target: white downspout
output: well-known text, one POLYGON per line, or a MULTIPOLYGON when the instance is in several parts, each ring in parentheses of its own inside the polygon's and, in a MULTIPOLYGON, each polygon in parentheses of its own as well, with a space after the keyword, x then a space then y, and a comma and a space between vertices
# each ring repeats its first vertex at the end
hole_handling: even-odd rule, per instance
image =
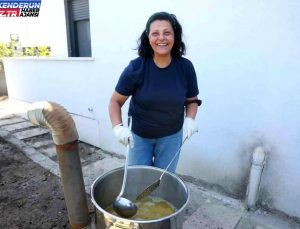
POLYGON ((247 208, 250 209, 254 209, 256 205, 257 197, 261 179, 261 177, 265 162, 265 152, 263 148, 261 147, 257 147, 253 152, 251 169, 250 174, 249 183, 248 183, 246 199, 247 208))

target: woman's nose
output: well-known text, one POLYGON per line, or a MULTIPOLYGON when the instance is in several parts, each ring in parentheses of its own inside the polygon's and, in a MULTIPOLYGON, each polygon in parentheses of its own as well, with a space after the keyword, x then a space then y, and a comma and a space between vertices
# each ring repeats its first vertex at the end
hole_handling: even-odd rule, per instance
POLYGON ((164 39, 164 37, 165 37, 163 33, 159 34, 159 38, 158 36, 159 39, 164 39))

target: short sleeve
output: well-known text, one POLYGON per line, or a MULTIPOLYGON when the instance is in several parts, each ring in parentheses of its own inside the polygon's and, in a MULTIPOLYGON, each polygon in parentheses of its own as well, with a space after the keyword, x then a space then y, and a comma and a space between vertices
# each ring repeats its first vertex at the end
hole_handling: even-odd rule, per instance
POLYGON ((197 96, 199 93, 197 81, 197 78, 195 70, 193 65, 189 60, 188 62, 186 71, 187 77, 187 87, 186 98, 189 98, 197 96))
POLYGON ((135 93, 136 90, 138 86, 140 78, 140 70, 142 62, 135 59, 136 60, 132 60, 129 64, 123 71, 121 74, 117 84, 115 88, 116 91, 121 94, 125 96, 129 96, 135 93))

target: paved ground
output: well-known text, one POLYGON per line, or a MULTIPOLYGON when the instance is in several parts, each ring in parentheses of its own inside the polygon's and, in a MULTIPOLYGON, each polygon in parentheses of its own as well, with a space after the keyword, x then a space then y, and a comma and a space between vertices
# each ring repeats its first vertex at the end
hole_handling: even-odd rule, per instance
MULTIPOLYGON (((285 215, 274 212, 272 213, 259 209, 255 211, 247 211, 243 202, 239 200, 234 199, 224 196, 188 182, 186 182, 191 194, 191 198, 185 213, 185 221, 183 227, 185 229, 197 229, 201 228, 224 229, 277 229, 300 228, 300 224, 285 215)), ((27 104, 19 101, 9 100, 0 100, 0 138, 18 149, 32 161, 37 164, 37 169, 41 169, 45 175, 50 172, 58 182, 60 177, 54 144, 48 129, 46 129, 32 125, 26 118, 26 110, 27 104)), ((88 200, 90 205, 89 195, 91 183, 99 176, 110 170, 124 165, 124 157, 106 152, 100 149, 82 142, 80 142, 80 154, 85 186, 88 200)), ((57 225, 53 226, 32 226, 29 228, 61 228, 57 225)), ((91 217, 93 218, 93 212, 91 209, 91 217)), ((54 204, 53 208, 58 208, 54 204)), ((1 181, 4 178, 0 176, 1 181)), ((94 227, 93 223, 90 227, 94 227)), ((0 158, 2 156, 0 151, 0 158)))

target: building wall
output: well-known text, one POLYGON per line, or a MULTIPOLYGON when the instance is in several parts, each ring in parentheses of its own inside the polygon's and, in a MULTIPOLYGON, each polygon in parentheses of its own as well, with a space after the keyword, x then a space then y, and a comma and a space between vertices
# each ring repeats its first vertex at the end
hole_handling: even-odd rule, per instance
POLYGON ((6 79, 5 76, 3 63, 0 60, 0 96, 3 95, 7 95, 8 92, 7 91, 6 79))
MULTIPOLYGON (((282 211, 292 216, 300 217, 300 175, 300 133, 298 108, 300 104, 299 78, 300 68, 300 27, 299 2, 291 0, 259 1, 243 1, 192 0, 188 3, 181 1, 152 1, 143 3, 137 0, 127 1, 102 1, 90 0, 90 14, 93 59, 73 60, 75 59, 45 61, 39 60, 4 60, 10 97, 28 101, 43 100, 53 100, 63 105, 80 120, 76 120, 82 138, 108 151, 124 153, 126 149, 117 142, 112 133, 107 109, 110 96, 121 72, 131 59, 136 57, 136 42, 144 27, 147 19, 153 12, 165 10, 176 14, 183 27, 185 41, 187 45, 187 56, 194 64, 198 76, 199 96, 203 101, 196 120, 199 126, 199 133, 194 135, 183 148, 177 172, 201 180, 218 187, 229 194, 243 198, 246 192, 246 186, 249 173, 252 151, 257 146, 263 146, 267 153, 267 160, 262 179, 260 194, 260 201, 268 207, 282 211), (85 129, 85 120, 90 120, 88 127, 85 129), (18 63, 18 69, 13 68, 18 63)), ((128 102, 123 109, 123 116, 126 117, 128 102)))

